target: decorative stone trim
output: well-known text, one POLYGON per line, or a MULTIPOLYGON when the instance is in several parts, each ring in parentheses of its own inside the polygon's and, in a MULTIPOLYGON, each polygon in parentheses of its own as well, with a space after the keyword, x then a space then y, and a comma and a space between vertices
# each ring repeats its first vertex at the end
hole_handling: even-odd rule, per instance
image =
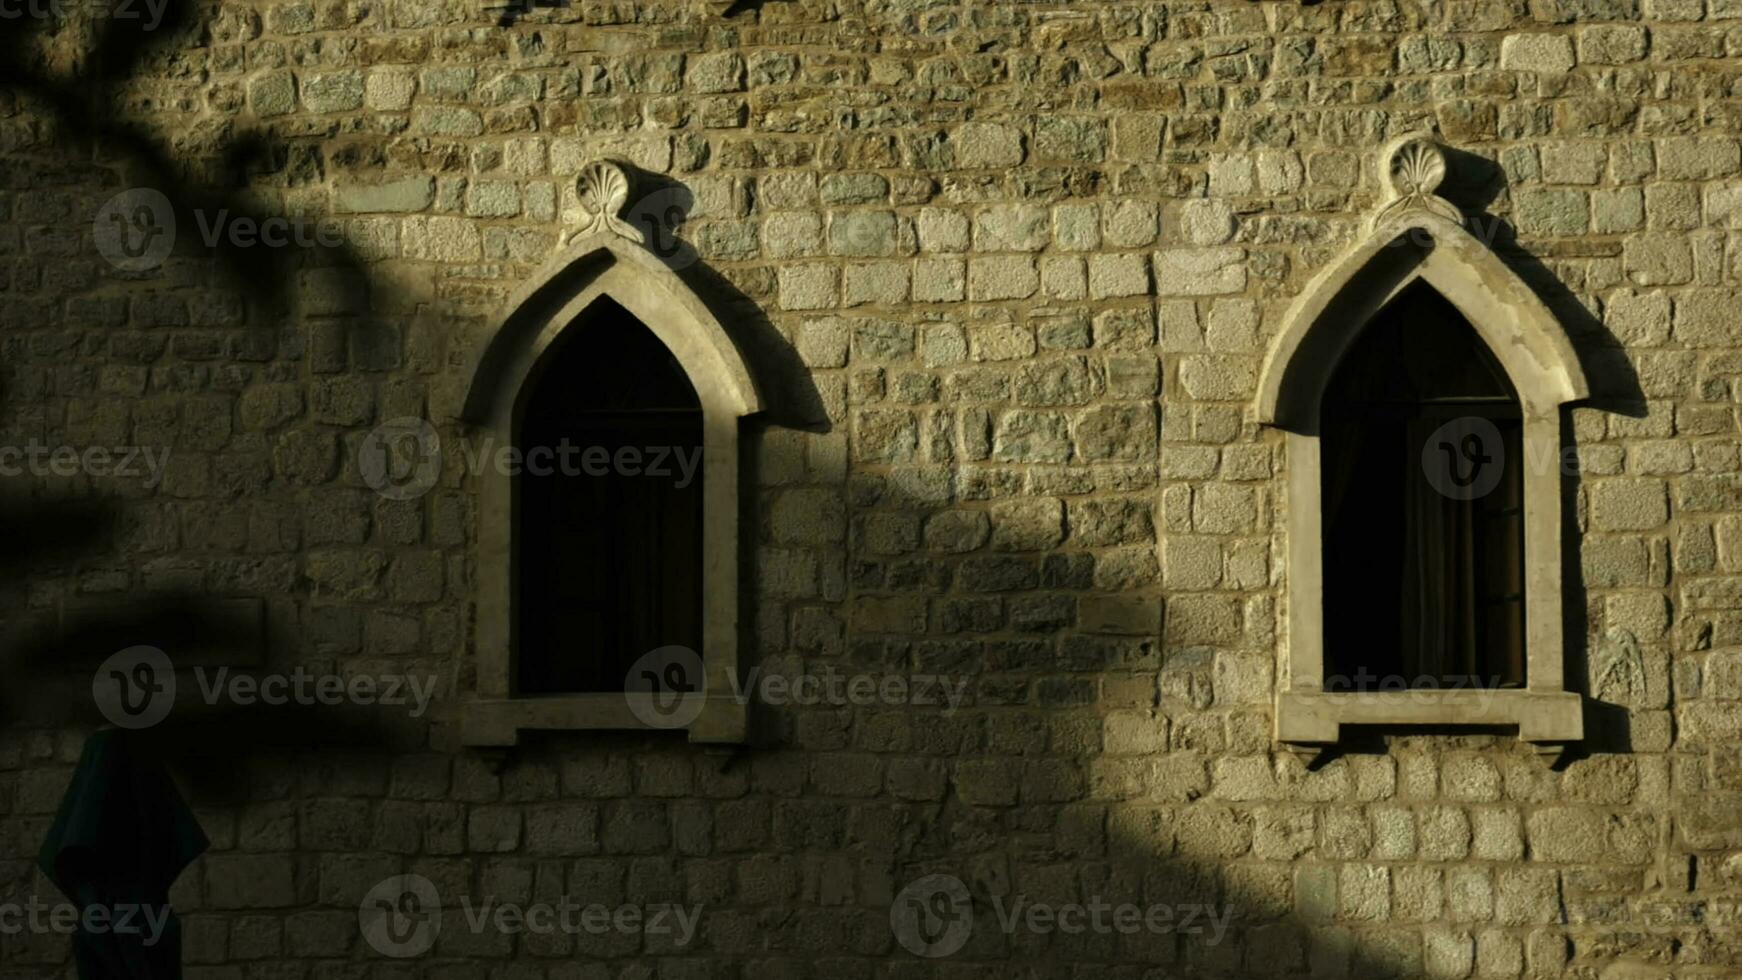
POLYGON ((645 235, 620 216, 627 203, 630 184, 629 179, 621 167, 611 161, 597 161, 584 168, 576 179, 577 196, 583 215, 583 225, 565 235, 564 245, 594 234, 609 233, 625 238, 638 245, 645 244, 645 235))
POLYGON ((1443 181, 1447 168, 1444 154, 1434 142, 1424 137, 1414 137, 1402 142, 1391 155, 1383 178, 1393 197, 1369 217, 1367 227, 1370 232, 1391 214, 1419 210, 1431 212, 1454 222, 1461 222, 1462 217, 1457 207, 1434 193, 1443 181))
MULTIPOLYGON (((596 302, 608 297, 643 322, 674 355, 697 393, 703 413, 703 659, 706 692, 733 691, 739 675, 739 476, 741 419, 762 411, 763 404, 742 355, 702 299, 646 247, 639 232, 620 218, 629 182, 615 165, 597 162, 583 170, 579 182, 584 222, 560 251, 508 300, 503 313, 478 342, 460 417, 503 444, 513 444, 517 395, 542 354, 596 302)), ((488 470, 480 476, 478 528, 477 694, 462 710, 462 742, 474 745, 513 745, 526 729, 645 729, 621 693, 520 697, 513 692, 513 489, 510 475, 488 470)), ((721 694, 706 696, 700 716, 688 727, 691 741, 741 743, 747 734, 748 706, 739 699, 721 694)))
POLYGON ((1519 396, 1524 419, 1524 448, 1531 458, 1559 458, 1563 406, 1588 396, 1588 387, 1572 344, 1545 304, 1487 246, 1469 233, 1456 206, 1434 194, 1446 173, 1445 155, 1429 137, 1414 134, 1392 142, 1380 157, 1381 183, 1388 193, 1364 224, 1366 235, 1314 278, 1292 305, 1263 365, 1255 408, 1256 421, 1286 432, 1287 637, 1279 676, 1274 735, 1281 743, 1334 744, 1343 724, 1517 726, 1521 741, 1560 744, 1583 738, 1581 696, 1566 689, 1562 628, 1561 488, 1558 467, 1527 467, 1524 474, 1527 674, 1524 690, 1368 692, 1325 692, 1319 404, 1332 371, 1371 317, 1416 280, 1426 282, 1461 311, 1502 365, 1519 396))

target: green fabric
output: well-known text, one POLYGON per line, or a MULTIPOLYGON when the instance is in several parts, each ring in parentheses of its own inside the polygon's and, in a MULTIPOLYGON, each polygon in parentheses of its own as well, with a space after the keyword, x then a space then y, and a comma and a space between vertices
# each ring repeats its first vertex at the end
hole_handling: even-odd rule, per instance
POLYGON ((42 871, 81 912, 81 927, 73 942, 80 980, 167 980, 181 977, 180 927, 168 905, 168 891, 181 872, 209 846, 209 842, 163 765, 146 750, 138 735, 113 729, 96 732, 87 742, 69 788, 37 860, 42 871), (93 906, 108 910, 106 919, 116 927, 86 930, 86 914, 93 906))

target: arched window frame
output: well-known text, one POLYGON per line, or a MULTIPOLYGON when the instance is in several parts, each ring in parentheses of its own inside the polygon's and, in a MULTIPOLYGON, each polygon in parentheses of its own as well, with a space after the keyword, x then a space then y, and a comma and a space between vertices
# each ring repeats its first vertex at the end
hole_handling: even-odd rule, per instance
POLYGON ((1522 741, 1553 745, 1583 738, 1581 696, 1566 687, 1562 617, 1561 437, 1565 405, 1588 397, 1588 387, 1573 346, 1547 306, 1490 248, 1466 230, 1459 209, 1434 193, 1445 174, 1446 160, 1439 147, 1423 135, 1394 140, 1380 158, 1385 199, 1366 220, 1362 239, 1314 277, 1292 305, 1263 365, 1255 409, 1257 422, 1285 431, 1287 631, 1276 696, 1275 739, 1288 744, 1321 745, 1337 742, 1342 724, 1515 726, 1522 741), (1552 463, 1524 467, 1526 686, 1516 690, 1326 692, 1324 680, 1323 564, 1319 411, 1324 389, 1342 356, 1375 314, 1417 280, 1427 283, 1458 309, 1501 364, 1519 396, 1526 461, 1552 463))
MULTIPOLYGON (((703 561, 702 657, 706 692, 699 715, 687 726, 692 742, 742 742, 747 734, 747 703, 733 695, 739 678, 739 482, 741 421, 764 407, 745 361, 706 303, 665 263, 643 244, 643 235, 620 218, 628 181, 616 165, 601 161, 584 169, 577 183, 584 225, 514 294, 478 344, 460 416, 480 436, 499 446, 514 445, 516 404, 533 367, 566 329, 585 329, 584 313, 606 297, 637 318, 670 350, 696 392, 702 410, 703 561)), ((648 729, 621 692, 515 697, 515 606, 514 487, 511 475, 487 466, 479 476, 477 555, 476 696, 462 708, 462 742, 474 745, 513 745, 521 730, 648 729)))

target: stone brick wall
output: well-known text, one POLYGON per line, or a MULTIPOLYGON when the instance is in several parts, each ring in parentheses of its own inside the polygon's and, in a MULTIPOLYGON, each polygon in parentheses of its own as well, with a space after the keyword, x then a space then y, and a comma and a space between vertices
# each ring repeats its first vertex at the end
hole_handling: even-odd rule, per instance
MULTIPOLYGON (((0 66, 0 445, 168 448, 161 482, 85 473, 8 477, 16 556, 0 582, 5 622, 54 649, 62 606, 189 592, 264 599, 269 669, 440 677, 431 712, 319 709, 292 717, 232 710, 182 743, 190 794, 214 845, 177 885, 192 980, 259 978, 1002 977, 1716 978, 1742 975, 1742 486, 1735 377, 1742 372, 1742 8, 1729 0, 1496 0, 968 4, 742 0, 722 17, 711 4, 593 0, 507 12, 440 0, 290 3, 199 6, 117 78, 104 75, 102 22, 20 23, 0 66), (1248 416, 1262 352, 1305 280, 1350 242, 1378 193, 1373 152, 1389 137, 1428 129, 1455 152, 1448 195, 1552 307, 1577 345, 1598 396, 1569 417, 1580 470, 1568 483, 1569 660, 1594 695, 1587 746, 1555 770, 1509 736, 1422 731, 1363 741, 1314 770, 1270 740, 1282 630, 1282 441, 1248 416), (755 435, 745 543, 748 661, 768 672, 964 677, 965 705, 759 705, 752 746, 698 749, 674 734, 567 733, 488 753, 458 746, 455 707, 469 692, 475 493, 455 448, 469 337, 572 227, 577 171, 604 156, 685 189, 691 278, 744 347, 777 408, 755 435), (553 901, 701 904, 696 939, 468 932, 454 896, 553 901), (1231 906, 1228 935, 1003 933, 991 908, 1019 894, 1037 901, 1231 906), (372 426, 405 415, 434 418, 448 448, 439 488, 398 502, 365 487, 356 454, 372 426), (406 872, 434 881, 448 910, 434 950, 392 961, 364 942, 357 906, 379 881, 406 872), (977 909, 972 938, 951 957, 914 957, 890 927, 893 896, 930 873, 962 880, 977 909), (157 188, 181 209, 175 254, 140 272, 104 260, 92 221, 114 193, 157 188), (338 248, 203 245, 193 215, 292 216, 343 230, 338 248), (63 502, 101 500, 109 524, 69 516, 63 502)), ((0 900, 59 899, 33 860, 90 729, 89 681, 13 660, 0 677, 11 710, 0 738, 0 900)), ((64 935, 0 935, 0 978, 72 976, 64 935)))

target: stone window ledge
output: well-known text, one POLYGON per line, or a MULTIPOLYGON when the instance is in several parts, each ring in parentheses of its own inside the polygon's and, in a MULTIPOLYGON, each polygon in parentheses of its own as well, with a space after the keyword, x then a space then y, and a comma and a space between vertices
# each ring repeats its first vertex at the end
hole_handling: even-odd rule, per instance
MULTIPOLYGON (((674 729, 650 723, 631 710, 628 697, 622 693, 606 692, 565 695, 472 700, 464 703, 461 712, 461 744, 476 747, 504 747, 516 745, 520 731, 592 730, 658 731, 674 729)), ((699 715, 685 727, 690 741, 701 743, 739 743, 746 739, 749 706, 741 700, 730 696, 706 696, 699 715)))
POLYGON ((1277 741, 1306 745, 1327 745, 1337 743, 1342 725, 1441 726, 1469 725, 1517 728, 1521 742, 1552 744, 1577 741, 1583 738, 1582 697, 1576 692, 1556 691, 1456 689, 1326 693, 1322 692, 1282 692, 1277 700, 1276 733, 1277 741))

